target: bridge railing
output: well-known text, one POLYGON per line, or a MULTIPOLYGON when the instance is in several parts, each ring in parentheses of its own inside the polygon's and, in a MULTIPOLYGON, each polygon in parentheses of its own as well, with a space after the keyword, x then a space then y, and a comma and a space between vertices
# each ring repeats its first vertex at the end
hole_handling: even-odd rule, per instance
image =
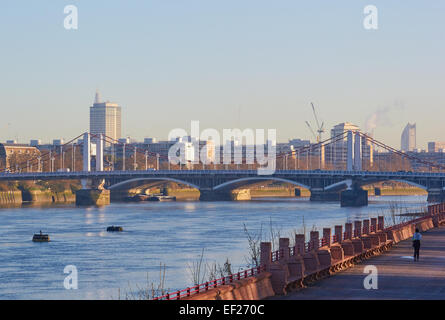
POLYGON ((184 289, 162 295, 163 296, 154 297, 153 300, 179 300, 185 297, 189 297, 196 294, 204 292, 217 287, 231 283, 235 281, 248 278, 257 275, 265 270, 264 266, 260 266, 249 269, 217 279, 209 281, 184 289))

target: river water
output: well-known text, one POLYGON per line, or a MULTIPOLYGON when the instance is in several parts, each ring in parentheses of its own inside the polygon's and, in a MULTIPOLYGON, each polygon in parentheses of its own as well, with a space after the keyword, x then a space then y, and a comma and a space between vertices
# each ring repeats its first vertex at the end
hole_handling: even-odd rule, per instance
POLYGON ((200 257, 204 249, 203 261, 209 265, 214 263, 223 264, 228 257, 235 272, 247 268, 248 246, 243 224, 251 234, 259 234, 261 229, 265 241, 270 239, 270 231, 279 232, 282 237, 292 237, 293 232, 309 231, 314 227, 321 232, 322 228, 384 214, 390 223, 390 210, 396 202, 398 208, 411 211, 426 205, 426 196, 386 196, 382 197, 370 197, 369 206, 360 208, 341 208, 339 203, 316 203, 304 198, 273 198, 242 202, 168 202, 114 203, 105 207, 78 208, 73 205, 55 205, 43 207, 0 208, 0 299, 124 299, 127 293, 134 292, 150 283, 159 283, 160 264, 166 264, 166 279, 164 287, 171 290, 184 288, 192 284, 190 268, 200 257), (64 289, 64 267, 72 264, 77 268, 78 290, 68 290, 64 289), (31 236, 41 230, 52 238, 50 243, 34 243, 31 236), (107 233, 106 226, 117 225, 124 227, 124 233, 107 233))

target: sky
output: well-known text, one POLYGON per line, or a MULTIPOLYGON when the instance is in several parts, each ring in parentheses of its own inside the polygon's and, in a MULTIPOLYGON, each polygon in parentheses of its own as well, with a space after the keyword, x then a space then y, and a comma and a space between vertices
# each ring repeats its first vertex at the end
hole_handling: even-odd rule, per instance
POLYGON ((445 115, 444 65, 445 51, 445 1, 377 0, 316 0, 310 1, 288 0, 61 0, 2 0, 0 4, 0 95, 1 99, 0 140, 15 139, 26 144, 31 138, 47 141, 58 138, 68 140, 89 129, 89 110, 97 88, 104 99, 120 104, 123 109, 123 135, 140 140, 147 136, 165 140, 172 129, 183 128, 189 132, 191 120, 199 120, 201 128, 277 129, 278 142, 292 138, 314 139, 304 121, 316 126, 309 103, 314 102, 319 117, 327 130, 325 137, 330 135, 329 130, 338 123, 348 121, 373 132, 376 139, 398 148, 402 131, 407 122, 416 123, 418 148, 424 150, 428 141, 445 141, 443 126, 445 115), (364 7, 371 4, 378 8, 378 30, 367 30, 363 27, 364 7), (78 7, 78 30, 65 30, 64 24, 66 4, 78 7))

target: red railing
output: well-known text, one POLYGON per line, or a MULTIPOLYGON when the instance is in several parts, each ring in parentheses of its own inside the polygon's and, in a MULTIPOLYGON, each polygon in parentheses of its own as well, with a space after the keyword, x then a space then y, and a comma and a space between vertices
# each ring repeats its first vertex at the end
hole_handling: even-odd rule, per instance
POLYGON ((428 213, 431 215, 440 214, 445 212, 445 203, 439 203, 441 204, 437 204, 428 206, 428 213))
POLYGON ((411 220, 401 223, 387 227, 385 230, 391 230, 399 228, 415 223, 419 222, 429 217, 430 216, 424 216, 426 217, 422 217, 412 220, 411 220))
MULTIPOLYGON (((362 227, 362 230, 353 230, 352 233, 346 232, 343 233, 343 239, 337 235, 332 235, 332 243, 337 243, 354 237, 358 237, 362 234, 369 234, 369 232, 376 232, 380 230, 384 231, 405 226, 414 223, 421 221, 427 217, 421 217, 416 219, 388 227, 384 230, 384 225, 381 223, 377 224, 377 226, 371 225, 368 227, 362 227)), ((305 242, 304 245, 304 253, 302 244, 292 247, 288 248, 289 252, 289 256, 300 255, 311 251, 320 247, 328 245, 327 239, 321 238, 318 243, 317 247, 313 241, 305 242)), ((271 261, 274 262, 284 258, 286 249, 282 248, 278 250, 271 253, 271 261)), ((445 204, 443 207, 445 214, 445 204)))
POLYGON ((234 281, 243 279, 251 277, 257 275, 264 270, 264 266, 259 266, 233 274, 217 279, 210 281, 181 290, 174 292, 165 294, 161 296, 153 298, 153 300, 179 300, 185 297, 189 297, 192 295, 207 291, 213 288, 230 283, 234 281))
MULTIPOLYGON (((311 251, 317 248, 328 245, 328 243, 327 239, 323 238, 319 239, 318 240, 318 246, 315 245, 313 241, 305 242, 304 244, 302 243, 298 245, 288 248, 289 252, 289 256, 291 256, 300 255, 311 251)), ((286 249, 282 248, 281 249, 271 252, 271 261, 274 262, 279 260, 285 257, 285 250, 286 249)), ((338 242, 338 241, 335 235, 332 238, 332 242, 338 242)))

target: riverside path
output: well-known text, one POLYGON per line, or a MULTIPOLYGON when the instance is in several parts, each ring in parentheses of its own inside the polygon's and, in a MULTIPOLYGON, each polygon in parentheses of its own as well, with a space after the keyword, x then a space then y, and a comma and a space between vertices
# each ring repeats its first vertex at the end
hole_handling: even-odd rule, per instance
POLYGON ((412 257, 413 253, 412 242, 408 239, 395 244, 391 250, 382 255, 371 258, 351 268, 327 278, 314 283, 307 287, 296 292, 292 292, 285 296, 276 296, 269 299, 291 300, 310 299, 310 300, 319 299, 350 300, 355 299, 413 299, 420 300, 445 299, 445 225, 422 233, 422 242, 420 254, 420 261, 414 262, 412 257), (378 273, 378 289, 365 289, 364 280, 368 273, 364 273, 364 269, 368 264, 377 267, 378 273))

